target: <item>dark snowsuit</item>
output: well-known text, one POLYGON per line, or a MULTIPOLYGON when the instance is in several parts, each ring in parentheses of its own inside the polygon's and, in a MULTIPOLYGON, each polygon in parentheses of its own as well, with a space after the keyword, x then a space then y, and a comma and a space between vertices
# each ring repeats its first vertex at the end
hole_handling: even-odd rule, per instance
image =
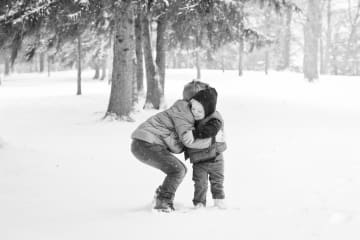
MULTIPOLYGON (((211 188, 210 188, 212 195, 213 199, 224 199, 225 197, 223 184, 224 182, 224 161, 222 152, 226 150, 226 142, 214 142, 211 144, 215 144, 216 150, 216 157, 193 163, 193 176, 192 178, 194 182, 194 193, 193 204, 196 205, 199 203, 206 205, 206 195, 208 187, 208 179, 210 182, 211 188)), ((219 112, 216 112, 211 115, 203 120, 195 124, 195 129, 193 133, 195 139, 207 138, 211 138, 215 139, 216 136, 219 131, 223 131, 223 120, 219 112)), ((190 151, 191 149, 186 150, 190 151)))

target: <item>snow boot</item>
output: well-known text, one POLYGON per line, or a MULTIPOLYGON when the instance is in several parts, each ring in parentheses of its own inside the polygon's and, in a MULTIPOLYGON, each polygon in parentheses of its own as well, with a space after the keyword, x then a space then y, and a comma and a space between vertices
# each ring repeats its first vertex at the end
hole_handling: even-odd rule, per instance
POLYGON ((227 207, 226 203, 224 199, 214 199, 214 207, 216 207, 220 209, 227 209, 227 207))
POLYGON ((161 195, 164 195, 164 193, 162 193, 162 187, 161 185, 156 189, 154 197, 154 209, 163 212, 170 212, 175 210, 173 205, 172 198, 169 194, 165 194, 165 197, 161 195))
POLYGON ((202 203, 198 203, 194 205, 195 210, 196 209, 200 209, 198 210, 203 209, 206 207, 203 203, 202 203))
POLYGON ((171 212, 175 210, 172 202, 167 201, 169 200, 161 199, 157 198, 156 200, 154 209, 159 211, 162 212, 167 212, 167 213, 171 212))

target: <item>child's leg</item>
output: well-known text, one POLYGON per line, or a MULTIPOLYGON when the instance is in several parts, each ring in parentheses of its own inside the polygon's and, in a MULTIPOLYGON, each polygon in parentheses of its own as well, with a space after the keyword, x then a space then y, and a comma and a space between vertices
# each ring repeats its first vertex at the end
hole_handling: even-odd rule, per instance
POLYGON ((209 168, 209 173, 210 177, 209 178, 211 186, 211 191, 213 199, 224 199, 225 197, 224 189, 223 185, 224 181, 224 163, 223 159, 221 159, 213 163, 212 164, 210 170, 209 168))
POLYGON ((172 203, 175 193, 178 187, 183 180, 187 170, 185 165, 178 159, 168 151, 165 147, 161 145, 151 144, 143 141, 137 140, 133 140, 131 148, 132 152, 138 160, 144 163, 160 170, 166 174, 165 178, 159 192, 158 197, 171 203, 172 203))
POLYGON ((193 204, 196 205, 201 202, 205 207, 206 203, 206 195, 208 187, 208 173, 206 168, 204 167, 205 165, 201 163, 196 163, 198 164, 193 164, 193 176, 192 178, 194 182, 194 193, 193 204))

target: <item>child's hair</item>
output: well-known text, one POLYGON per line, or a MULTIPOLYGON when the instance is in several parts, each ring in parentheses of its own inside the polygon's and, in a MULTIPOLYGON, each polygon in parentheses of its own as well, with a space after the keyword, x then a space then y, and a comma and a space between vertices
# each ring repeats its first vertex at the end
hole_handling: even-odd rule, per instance
POLYGON ((209 84, 202 82, 198 80, 195 79, 193 80, 184 86, 183 93, 183 100, 189 101, 195 94, 201 90, 203 90, 209 88, 209 84))

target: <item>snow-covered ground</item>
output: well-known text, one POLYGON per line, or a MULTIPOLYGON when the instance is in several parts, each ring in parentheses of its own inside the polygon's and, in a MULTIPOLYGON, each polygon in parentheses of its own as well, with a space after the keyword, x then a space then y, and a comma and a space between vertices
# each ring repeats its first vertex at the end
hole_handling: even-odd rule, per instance
MULTIPOLYGON (((101 120, 107 107, 110 90, 108 83, 91 80, 92 72, 84 72, 83 96, 76 96, 76 72, 56 72, 49 78, 44 74, 15 74, 5 79, 0 87, 0 240, 109 239, 123 240, 130 239, 241 239, 288 240, 333 239, 358 240, 360 236, 360 109, 360 78, 323 76, 317 82, 310 84, 304 81, 301 74, 271 72, 268 77, 262 73, 246 72, 244 78, 238 78, 235 71, 209 71, 203 71, 203 80, 215 86, 219 92, 218 108, 224 116, 228 148, 225 157, 226 164, 225 185, 229 209, 219 210, 209 207, 204 210, 179 211, 169 214, 152 213, 150 205, 154 191, 164 178, 162 173, 137 161, 130 152, 130 134, 135 127, 156 111, 140 111, 135 114, 136 123, 101 120)), ((195 75, 194 70, 167 70, 166 99, 168 106, 181 96, 182 86, 195 75)), ((181 210, 191 207, 193 184, 191 180, 191 166, 187 161, 189 171, 176 196, 175 206, 181 210)))

